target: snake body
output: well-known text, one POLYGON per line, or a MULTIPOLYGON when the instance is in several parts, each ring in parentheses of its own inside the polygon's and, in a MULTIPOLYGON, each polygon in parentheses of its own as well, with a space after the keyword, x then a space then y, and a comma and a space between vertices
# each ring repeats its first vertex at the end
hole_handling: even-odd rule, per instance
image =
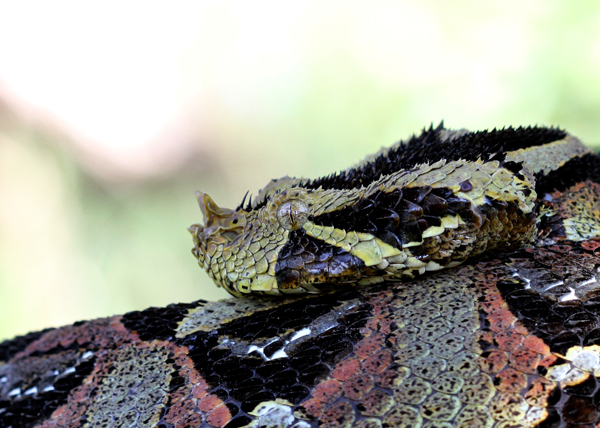
MULTIPOLYGON (((196 192, 205 220, 204 224, 194 224, 189 228, 194 240, 193 254, 215 283, 234 295, 318 293, 355 284, 367 284, 390 280, 401 280, 425 273, 457 266, 469 259, 494 251, 519 248, 534 243, 539 234, 540 219, 552 210, 543 208, 541 188, 548 185, 548 177, 568 164, 591 156, 590 151, 576 138, 558 129, 535 127, 476 132, 446 130, 441 125, 368 157, 358 165, 336 174, 313 180, 286 177, 271 181, 252 201, 233 210, 220 208, 207 194, 196 192)), ((579 234, 570 228, 567 238, 578 240, 592 238, 597 231, 579 234)))
POLYGON ((554 128, 517 128, 484 132, 450 131, 439 126, 375 154, 351 169, 315 180, 287 178, 272 181, 252 201, 233 210, 221 209, 205 193, 198 196, 206 222, 191 226, 195 255, 217 284, 243 298, 175 304, 35 332, 0 343, 0 428, 110 427, 213 428, 421 428, 598 427, 600 423, 600 208, 600 156, 589 151, 573 136, 554 128))

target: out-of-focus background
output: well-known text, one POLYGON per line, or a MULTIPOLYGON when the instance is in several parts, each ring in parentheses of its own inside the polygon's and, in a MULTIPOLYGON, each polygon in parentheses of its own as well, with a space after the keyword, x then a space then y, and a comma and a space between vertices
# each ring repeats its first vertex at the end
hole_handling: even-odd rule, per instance
POLYGON ((4 2, 0 7, 0 339, 32 330, 169 303, 226 297, 197 266, 190 252, 192 241, 185 227, 203 219, 194 197, 195 188, 209 193, 220 206, 235 208, 247 190, 254 194, 271 179, 285 175, 314 177, 343 169, 379 149, 443 119, 447 126, 474 129, 533 124, 560 125, 592 145, 600 143, 600 2, 571 0, 493 1, 394 0, 375 2, 331 1, 205 1, 171 2, 158 6, 151 2, 4 2))

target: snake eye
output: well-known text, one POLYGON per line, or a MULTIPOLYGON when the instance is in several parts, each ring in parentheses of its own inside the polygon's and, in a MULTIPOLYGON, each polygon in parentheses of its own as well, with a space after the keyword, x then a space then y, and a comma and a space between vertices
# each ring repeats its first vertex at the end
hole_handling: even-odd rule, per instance
POLYGON ((308 207, 302 200, 290 200, 280 205, 280 206, 277 212, 277 217, 280 224, 284 229, 293 231, 298 229, 307 221, 308 215, 308 207))

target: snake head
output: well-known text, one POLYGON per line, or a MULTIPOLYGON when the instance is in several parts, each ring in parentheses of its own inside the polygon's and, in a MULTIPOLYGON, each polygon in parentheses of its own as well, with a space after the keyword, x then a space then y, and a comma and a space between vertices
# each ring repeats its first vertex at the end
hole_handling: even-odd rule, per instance
POLYGON ((330 196, 318 197, 322 192, 298 187, 294 179, 286 177, 269 183, 253 201, 244 208, 240 206, 235 210, 219 207, 207 194, 200 192, 196 194, 204 219, 204 224, 194 224, 188 229, 193 237, 195 245, 192 251, 198 262, 218 286, 222 287, 235 296, 251 294, 293 294, 323 292, 315 285, 337 281, 355 281, 356 267, 361 261, 342 250, 308 235, 306 230, 315 228, 311 221, 315 210, 322 209, 322 205, 332 205, 330 196))
MULTIPOLYGON (((192 251, 198 262, 218 286, 222 287, 235 296, 239 296, 253 292, 271 294, 276 287, 275 268, 278 253, 286 237, 285 230, 275 217, 270 216, 270 210, 261 209, 245 211, 241 206, 236 210, 219 207, 207 193, 195 192, 199 205, 204 217, 204 224, 194 224, 188 228, 193 237, 195 246, 192 251)), ((290 229, 297 226, 299 220, 297 207, 298 202, 290 202, 282 207, 290 229)))
POLYGON ((315 222, 329 211, 337 212, 348 204, 352 205, 360 196, 360 192, 352 191, 335 192, 301 187, 301 181, 286 176, 268 184, 255 199, 245 207, 240 206, 235 210, 219 207, 207 194, 200 192, 196 194, 204 219, 204 224, 195 224, 188 228, 193 237, 195 245, 192 251, 198 262, 218 286, 222 287, 236 297, 251 294, 288 294, 321 293, 341 283, 355 283, 362 278, 372 276, 380 271, 372 265, 382 262, 380 248, 371 235, 353 233, 347 234, 342 230, 315 222), (373 241, 360 244, 361 240, 373 241))

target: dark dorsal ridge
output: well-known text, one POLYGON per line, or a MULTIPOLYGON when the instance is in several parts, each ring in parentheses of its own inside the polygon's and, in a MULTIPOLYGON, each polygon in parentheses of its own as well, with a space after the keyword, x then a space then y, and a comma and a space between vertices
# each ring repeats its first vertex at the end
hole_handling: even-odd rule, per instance
POLYGON ((371 161, 358 167, 320 178, 303 182, 302 186, 307 188, 340 189, 350 189, 365 186, 379 179, 381 175, 388 175, 402 169, 410 169, 419 164, 427 163, 431 164, 441 160, 454 161, 461 159, 475 161, 480 158, 486 161, 494 159, 500 161, 504 160, 504 153, 524 148, 543 145, 566 138, 566 132, 557 128, 536 127, 518 128, 509 128, 498 130, 462 133, 458 133, 450 138, 444 135, 443 121, 437 128, 424 129, 420 136, 414 136, 404 143, 371 161))
MULTIPOLYGON (((410 169, 419 164, 427 163, 431 164, 441 160, 454 161, 461 159, 475 161, 480 158, 486 161, 493 160, 503 161, 507 152, 530 147, 543 145, 566 138, 567 133, 560 129, 552 127, 528 127, 508 128, 497 130, 473 132, 450 131, 446 130, 442 122, 436 127, 424 128, 419 136, 412 136, 409 140, 378 156, 373 160, 350 169, 319 178, 303 181, 298 185, 310 189, 351 189, 366 186, 379 179, 383 175, 388 175, 403 169, 410 169)), ((255 208, 259 208, 265 205, 268 200, 262 200, 255 208)), ((252 208, 249 201, 244 209, 249 212, 252 208)), ((244 207, 242 202, 238 209, 244 207)))

